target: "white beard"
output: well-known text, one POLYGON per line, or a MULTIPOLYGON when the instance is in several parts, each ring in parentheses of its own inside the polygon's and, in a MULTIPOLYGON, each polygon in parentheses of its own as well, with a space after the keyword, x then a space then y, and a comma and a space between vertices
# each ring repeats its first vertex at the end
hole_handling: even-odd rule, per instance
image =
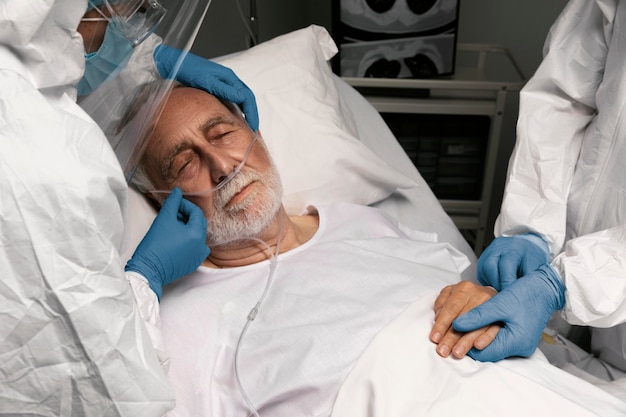
POLYGON ((282 187, 276 167, 272 164, 270 169, 266 173, 262 174, 252 169, 245 167, 223 187, 215 192, 213 203, 213 209, 211 213, 204 212, 207 219, 207 246, 223 245, 233 241, 256 237, 271 224, 280 208, 282 201, 282 187), (243 200, 229 207, 225 207, 232 197, 239 192, 246 186, 255 181, 262 185, 253 191, 243 200), (256 197, 262 192, 261 198, 256 197))

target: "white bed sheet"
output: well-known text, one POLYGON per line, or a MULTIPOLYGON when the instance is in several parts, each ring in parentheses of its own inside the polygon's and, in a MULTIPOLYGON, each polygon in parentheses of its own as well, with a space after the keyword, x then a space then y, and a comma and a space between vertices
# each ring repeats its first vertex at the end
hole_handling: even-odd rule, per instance
POLYGON ((441 358, 435 352, 434 345, 426 342, 434 319, 432 306, 437 293, 433 293, 418 300, 378 334, 358 360, 342 387, 334 406, 332 417, 385 417, 438 416, 445 417, 459 415, 466 417, 586 416, 626 416, 626 403, 595 386, 550 364, 540 355, 525 359, 520 358, 504 360, 496 363, 481 363, 466 357, 462 359, 441 358))

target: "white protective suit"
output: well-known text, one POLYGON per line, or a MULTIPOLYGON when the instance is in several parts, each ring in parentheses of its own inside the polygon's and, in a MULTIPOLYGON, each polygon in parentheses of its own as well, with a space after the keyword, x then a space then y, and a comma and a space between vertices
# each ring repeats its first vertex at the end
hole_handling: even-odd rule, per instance
POLYGON ((0 186, 0 364, 0 415, 77 416, 160 416, 173 407, 173 395, 134 302, 118 253, 122 241, 127 188, 120 166, 103 133, 76 103, 76 85, 84 69, 84 48, 76 27, 87 6, 86 0, 1 0, 0 5, 0 186))
POLYGON ((501 212, 496 222, 495 235, 512 235, 529 231, 540 233, 548 243, 553 257, 552 264, 562 277, 567 289, 564 316, 569 323, 609 329, 592 329, 592 350, 602 359, 626 372, 626 329, 622 323, 626 322, 626 173, 624 166, 626 158, 626 67, 623 62, 626 51, 626 2, 617 0, 571 0, 552 27, 544 49, 544 59, 537 71, 521 92, 517 139, 510 165, 501 212))

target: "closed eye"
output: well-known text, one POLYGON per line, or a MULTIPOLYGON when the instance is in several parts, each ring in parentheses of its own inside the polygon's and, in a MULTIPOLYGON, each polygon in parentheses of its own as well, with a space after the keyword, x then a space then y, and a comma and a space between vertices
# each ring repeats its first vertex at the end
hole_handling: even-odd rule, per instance
POLYGON ((230 129, 215 128, 208 132, 207 139, 211 144, 217 141, 224 141, 228 140, 233 137, 236 131, 228 126, 230 129))
POLYGON ((241 127, 233 117, 220 115, 220 116, 213 118, 205 123, 202 130, 203 130, 205 138, 210 142, 228 139, 233 135, 240 131, 241 127))
POLYGON ((195 151, 188 149, 181 153, 176 156, 173 163, 172 170, 175 181, 182 181, 192 179, 199 167, 200 159, 198 155, 195 151))

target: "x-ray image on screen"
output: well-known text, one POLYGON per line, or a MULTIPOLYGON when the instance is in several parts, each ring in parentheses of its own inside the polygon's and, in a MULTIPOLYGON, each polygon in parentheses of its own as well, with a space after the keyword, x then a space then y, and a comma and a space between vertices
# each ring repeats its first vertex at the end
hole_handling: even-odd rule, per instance
POLYGON ((339 59, 334 68, 339 75, 349 77, 399 78, 426 78, 453 73, 458 17, 458 0, 336 0, 333 32, 340 49, 339 59))

